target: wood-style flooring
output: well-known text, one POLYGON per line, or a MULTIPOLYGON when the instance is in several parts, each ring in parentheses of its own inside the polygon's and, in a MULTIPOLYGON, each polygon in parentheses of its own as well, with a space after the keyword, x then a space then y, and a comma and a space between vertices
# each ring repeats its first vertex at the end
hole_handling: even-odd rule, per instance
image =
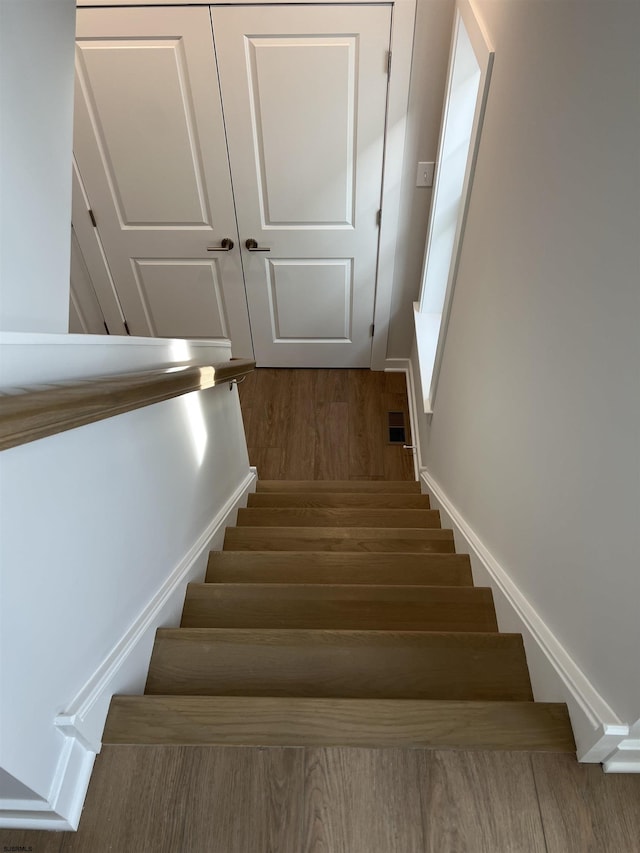
POLYGON ((33 853, 242 853, 638 853, 640 849, 640 776, 604 775, 599 766, 578 765, 572 756, 518 753, 423 750, 333 748, 316 749, 110 746, 98 758, 78 833, 0 831, 0 848, 32 849, 33 853))
POLYGON ((404 374, 356 370, 264 369, 255 370, 238 385, 251 464, 257 467, 261 480, 415 480, 412 451, 388 442, 388 412, 402 412, 405 417, 407 445, 412 445, 404 374))
MULTIPOLYGON (((276 748, 110 745, 97 758, 78 833, 0 830, 0 851, 16 849, 40 853, 334 853, 640 853, 640 776, 604 775, 599 765, 579 765, 571 755, 386 748, 276 748)), ((259 370, 240 386, 251 459, 264 479, 413 479, 412 453, 386 444, 386 411, 407 410, 403 376, 357 371, 259 370)))

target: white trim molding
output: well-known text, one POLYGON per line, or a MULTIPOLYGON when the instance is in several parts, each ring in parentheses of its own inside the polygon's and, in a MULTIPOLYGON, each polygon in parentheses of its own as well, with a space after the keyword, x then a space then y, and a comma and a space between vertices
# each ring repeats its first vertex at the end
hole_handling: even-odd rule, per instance
POLYGON ((615 749, 604 761, 604 770, 608 773, 640 773, 640 718, 629 728, 628 735, 629 736, 618 742, 615 749))
MULTIPOLYGON (((564 701, 568 707, 576 741, 578 761, 585 763, 604 763, 606 772, 640 772, 640 732, 625 724, 616 714, 503 567, 485 545, 435 479, 425 467, 420 472, 421 489, 432 498, 432 507, 440 510, 443 525, 453 528, 457 551, 470 553, 474 583, 492 587, 500 629, 522 633, 535 698, 541 701, 564 701)), ((418 436, 413 437, 419 445, 418 436)))
POLYGON ((0 800, 0 828, 6 829, 49 830, 64 831, 77 830, 95 759, 95 752, 88 750, 77 740, 68 738, 60 758, 50 793, 46 801, 20 800, 0 800))
POLYGON ((425 412, 432 412, 443 355, 453 296, 462 249, 465 225, 470 199, 494 57, 493 47, 482 22, 470 0, 456 0, 454 23, 435 177, 426 243, 419 301, 414 317, 425 412), (447 227, 454 216, 455 228, 447 227), (459 156, 466 152, 464 160, 459 156))

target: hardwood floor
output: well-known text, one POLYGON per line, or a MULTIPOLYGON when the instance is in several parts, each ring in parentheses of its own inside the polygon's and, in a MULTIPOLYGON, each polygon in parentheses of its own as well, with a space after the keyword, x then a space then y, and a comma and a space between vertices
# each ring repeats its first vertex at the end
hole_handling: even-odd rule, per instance
POLYGON ((571 756, 539 754, 427 750, 328 748, 154 747, 110 746, 98 757, 78 833, 46 833, 0 830, 0 848, 31 848, 34 853, 107 853, 113 851, 144 853, 430 853, 638 853, 640 849, 640 776, 606 776, 598 766, 578 765, 571 756))
POLYGON ((239 385, 239 389, 251 464, 257 466, 261 479, 320 480, 414 480, 413 453, 389 442, 387 413, 391 411, 403 412, 405 419, 407 444, 411 445, 407 396, 404 374, 355 370, 263 369, 253 372, 239 385))
MULTIPOLYGON (((579 765, 571 755, 413 749, 144 746, 109 745, 98 755, 78 833, 59 833, 0 830, 0 850, 27 850, 33 853, 273 853, 640 853, 640 776, 604 775, 599 765, 579 765)), ((413 479, 411 453, 386 444, 386 411, 406 411, 403 376, 362 371, 290 371, 260 370, 240 386, 251 459, 264 479, 413 479)), ((448 572, 456 565, 456 583, 464 587, 470 583, 467 557, 436 553, 420 557, 429 573, 448 572)), ((388 572, 385 553, 349 557, 350 583, 370 582, 377 572, 388 572)), ((286 561, 281 567, 280 582, 296 582, 286 561)), ((247 581, 260 582, 248 559, 247 581)), ((236 551, 213 560, 232 565, 236 551)), ((344 555, 328 556, 329 566, 344 555)))

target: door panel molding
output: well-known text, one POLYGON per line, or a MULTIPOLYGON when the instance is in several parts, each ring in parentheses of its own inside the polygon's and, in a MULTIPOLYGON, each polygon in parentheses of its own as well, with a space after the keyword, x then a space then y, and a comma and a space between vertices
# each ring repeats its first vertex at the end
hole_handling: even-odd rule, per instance
POLYGON ((262 227, 266 229, 281 228, 354 227, 355 210, 357 95, 357 35, 325 36, 306 33, 292 36, 253 35, 245 37, 246 71, 249 89, 262 227), (308 141, 303 152, 295 142, 303 131, 308 141), (285 169, 287 193, 278 193, 285 169), (266 113, 259 109, 263 101, 274 106, 266 113), (323 82, 310 91, 308 81, 316 79, 323 82), (287 99, 278 98, 286 86, 287 99), (304 208, 295 205, 303 201, 304 208), (326 80, 327 72, 333 77, 326 80))
POLYGON ((207 326, 200 337, 214 337, 231 338, 225 307, 218 259, 205 259, 133 258, 132 264, 138 291, 153 337, 198 337, 198 327, 185 311, 185 296, 195 297, 199 306, 209 307, 207 326), (214 328, 210 325, 213 318, 218 324, 214 328), (188 323, 189 333, 184 335, 188 323), (180 280, 179 290, 176 284, 180 280))
POLYGON ((78 38, 78 78, 86 99, 89 117, 121 227, 127 229, 162 227, 212 227, 212 218, 207 199, 206 184, 193 107, 189 97, 190 86, 183 38, 164 39, 131 37, 108 39, 78 38), (162 89, 163 111, 154 102, 140 115, 148 79, 154 79, 155 85, 162 89), (137 74, 143 57, 147 73, 143 79, 137 74), (160 193, 156 177, 162 174, 165 185, 160 193), (117 103, 111 96, 115 86, 119 92, 117 103), (148 168, 149 158, 153 158, 153 169, 148 168), (165 120, 168 114, 172 116, 169 126, 165 120), (164 212, 168 201, 172 209, 164 212))
POLYGON ((270 306, 273 338, 278 343, 352 343, 353 289, 353 259, 306 258, 302 259, 268 259, 268 265, 270 306), (287 273, 297 267, 307 269, 296 278, 303 281, 302 291, 287 273), (299 310, 296 299, 303 301, 306 310, 299 310))

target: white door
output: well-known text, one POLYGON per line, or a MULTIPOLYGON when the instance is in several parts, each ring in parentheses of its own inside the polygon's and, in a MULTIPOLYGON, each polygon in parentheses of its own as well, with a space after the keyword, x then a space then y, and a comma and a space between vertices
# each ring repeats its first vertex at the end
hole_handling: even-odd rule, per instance
POLYGON ((74 150, 111 272, 131 334, 178 337, 231 337, 235 356, 253 356, 208 7, 181 8, 86 8, 77 10, 76 86, 74 150), (232 250, 220 251, 233 242, 232 250))
MULTIPOLYGON (((72 276, 71 281, 72 298, 75 286, 76 300, 83 293, 92 293, 98 304, 102 317, 102 322, 106 324, 109 334, 120 336, 128 334, 122 310, 99 236, 91 217, 91 208, 79 174, 77 164, 74 157, 72 167, 72 211, 73 235, 71 259, 72 276), (74 261, 74 250, 77 256, 74 261)), ((92 323, 92 328, 85 330, 95 334, 96 323, 92 323)))
POLYGON ((369 367, 371 358, 371 327, 374 311, 378 237, 377 212, 380 208, 391 17, 390 6, 252 6, 211 8, 248 302, 257 364, 264 366, 309 367, 369 367), (246 240, 254 240, 257 251, 248 251, 246 240))
POLYGON ((70 283, 69 320, 69 332, 81 334, 108 334, 109 331, 99 303, 81 250, 73 226, 71 232, 70 283))

